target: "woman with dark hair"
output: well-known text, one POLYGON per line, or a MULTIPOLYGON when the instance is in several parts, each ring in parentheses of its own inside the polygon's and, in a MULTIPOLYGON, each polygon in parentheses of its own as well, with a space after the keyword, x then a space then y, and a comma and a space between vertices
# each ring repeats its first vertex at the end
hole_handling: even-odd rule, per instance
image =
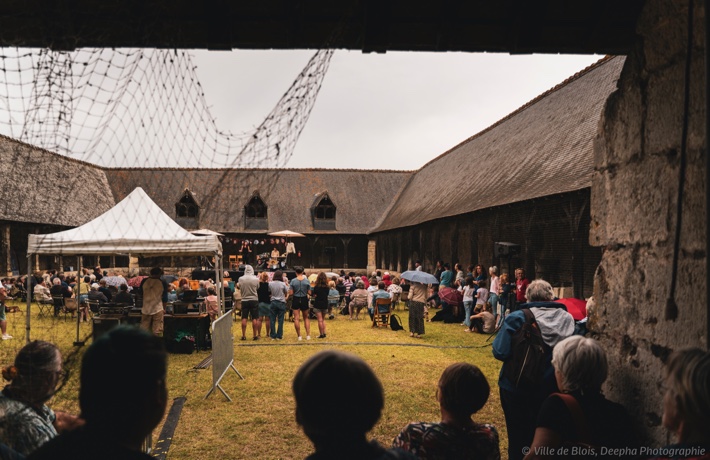
POLYGON ((2 369, 2 377, 11 383, 4 387, 0 396, 0 442, 23 455, 28 455, 58 434, 57 429, 60 423, 76 423, 74 418, 64 415, 59 417, 45 404, 55 393, 65 376, 62 366, 61 354, 55 345, 44 341, 33 341, 26 345, 18 352, 13 365, 2 369))
POLYGON ((299 315, 302 315, 306 332, 306 339, 310 341, 310 321, 308 313, 309 307, 309 295, 311 291, 311 285, 304 273, 303 267, 295 266, 296 277, 291 280, 289 294, 292 298, 292 305, 291 309, 293 313, 294 325, 299 341, 302 340, 299 315))
POLYGON ((270 324, 271 327, 270 338, 280 340, 283 338, 283 325, 289 291, 288 285, 283 280, 283 271, 277 270, 274 274, 272 280, 269 284, 271 302, 270 307, 270 324))
POLYGON ((411 455, 398 449, 385 449, 375 441, 368 441, 366 436, 380 418, 384 404, 384 393, 382 385, 372 370, 361 358, 338 351, 330 350, 317 353, 301 365, 293 380, 292 387, 296 406, 295 411, 296 420, 317 451, 306 460, 381 460, 414 459, 411 455), (364 394, 364 398, 350 397, 336 398, 332 401, 323 402, 323 390, 335 387, 346 395, 364 394))
POLYGON ((461 362, 450 365, 442 374, 439 381, 436 396, 440 406, 441 416, 441 423, 411 423, 393 440, 393 447, 400 448, 414 454, 421 459, 463 460, 472 459, 500 459, 498 432, 493 425, 475 423, 471 417, 481 409, 487 401, 490 393, 489 384, 480 369, 470 364, 461 362))
POLYGON ((314 309, 318 322, 319 334, 318 338, 321 339, 326 338, 326 328, 324 319, 328 309, 328 301, 329 289, 328 280, 324 272, 320 272, 317 277, 312 291, 314 300, 314 309))

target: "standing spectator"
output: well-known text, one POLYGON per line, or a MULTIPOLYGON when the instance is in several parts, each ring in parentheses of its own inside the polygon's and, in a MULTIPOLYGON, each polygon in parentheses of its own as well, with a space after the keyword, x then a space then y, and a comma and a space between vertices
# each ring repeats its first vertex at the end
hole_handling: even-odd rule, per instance
POLYGON ((141 289, 143 296, 141 327, 151 332, 157 336, 162 336, 164 319, 164 308, 167 301, 167 283, 161 279, 163 271, 160 267, 153 267, 150 272, 150 276, 141 282, 141 289))
POLYGON ((0 330, 2 333, 2 340, 8 340, 13 338, 11 335, 7 334, 7 330, 6 307, 5 302, 9 297, 5 288, 6 287, 0 287, 0 330))
POLYGON ((450 264, 446 263, 443 266, 443 270, 440 275, 440 280, 439 287, 452 287, 454 280, 454 274, 451 270, 450 264))
POLYGON ((93 275, 95 276, 95 281, 98 282, 102 279, 104 275, 100 266, 95 266, 94 269, 93 275))
POLYGON ((268 336, 271 330, 270 321, 270 305, 271 301, 268 272, 262 272, 259 276, 259 286, 257 290, 258 300, 258 313, 259 317, 258 322, 258 329, 259 333, 257 337, 261 337, 261 330, 262 323, 265 323, 265 329, 268 336))
POLYGON ((465 285, 463 291, 464 317, 465 332, 470 332, 471 328, 470 317, 473 312, 473 307, 475 299, 475 295, 476 287, 473 282, 473 276, 468 276, 465 281, 465 285))
POLYGON ((515 286, 509 282, 509 276, 507 273, 503 273, 500 277, 499 300, 500 309, 496 318, 496 324, 500 323, 502 317, 506 314, 506 310, 511 310, 512 305, 515 303, 514 290, 515 286))
POLYGON ((408 324, 410 332, 410 337, 419 338, 425 333, 424 324, 424 314, 425 304, 427 300, 427 287, 425 284, 413 282, 411 285, 409 292, 409 313, 408 324))
MULTIPOLYGON (((345 311, 348 312, 350 311, 351 294, 354 289, 354 284, 353 277, 349 274, 344 277, 343 282, 345 289, 344 295, 345 303, 345 311)), ((352 320, 352 314, 351 317, 352 320)))
POLYGON ((82 360, 79 395, 79 403, 85 424, 79 428, 61 434, 43 446, 30 457, 35 460, 56 459, 88 460, 99 459, 118 459, 149 460, 154 458, 141 452, 141 445, 162 419, 166 409, 168 393, 166 384, 167 358, 163 341, 138 328, 127 326, 118 326, 105 333, 88 348, 82 360))
POLYGON ((440 282, 442 272, 444 271, 444 262, 443 260, 439 260, 436 262, 436 266, 434 275, 440 282))
POLYGON ((516 285, 516 302, 515 311, 522 307, 520 305, 526 302, 526 294, 527 288, 530 283, 525 276, 525 270, 522 268, 515 269, 516 285))
POLYGON ((498 313, 498 301, 499 299, 498 294, 500 287, 500 279, 497 274, 498 270, 496 266, 490 266, 489 271, 490 281, 489 298, 488 300, 491 306, 491 311, 494 315, 497 320, 498 313))
POLYGON ((386 450, 375 441, 367 442, 366 435, 380 418, 384 403, 384 392, 381 384, 369 366, 361 359, 356 356, 337 351, 330 350, 320 352, 307 360, 299 369, 294 377, 292 387, 296 406, 295 410, 296 420, 315 447, 315 452, 305 460, 382 460, 411 459, 416 458, 400 450, 386 450), (323 401, 323 392, 324 388, 334 388, 346 395, 367 394, 367 398, 346 397, 328 401, 323 401))
POLYGON ((551 362, 552 348, 558 343, 571 335, 574 330, 574 320, 563 304, 552 302, 553 292, 551 285, 543 280, 536 280, 528 285, 526 296, 528 303, 521 305, 522 309, 512 313, 506 317, 493 343, 493 356, 503 362, 499 378, 500 398, 506 421, 508 436, 508 451, 510 460, 520 460, 523 455, 522 451, 524 447, 529 447, 533 439, 537 415, 543 400, 552 393, 558 391, 551 362), (507 376, 513 361, 512 337, 527 321, 525 313, 528 309, 533 316, 545 344, 545 365, 539 378, 540 383, 534 386, 519 386, 507 376))
POLYGON ((277 270, 273 276, 273 281, 269 283, 270 295, 271 295, 270 314, 271 331, 270 336, 272 339, 281 340, 283 337, 283 325, 286 308, 286 302, 289 296, 289 288, 283 281, 283 271, 277 270))
POLYGON ((462 266, 460 263, 456 263, 454 267, 455 275, 455 279, 454 283, 455 287, 462 288, 464 288, 463 287, 465 283, 465 274, 462 266))
POLYGON ((313 288, 312 289, 312 293, 314 300, 314 309, 317 319, 319 331, 318 339, 322 339, 326 338, 326 327, 324 319, 328 309, 328 297, 330 288, 329 287, 327 278, 324 272, 320 272, 317 277, 313 288))
POLYGON ((411 423, 393 440, 393 447, 400 448, 415 455, 421 459, 461 460, 476 459, 485 459, 496 460, 500 459, 498 432, 491 424, 480 424, 473 421, 472 416, 485 406, 490 394, 490 387, 484 375, 476 366, 464 362, 452 364, 445 369, 439 380, 436 395, 440 407, 441 423, 411 423))
POLYGON ((420 260, 416 260, 415 263, 415 271, 422 271, 422 265, 420 260))
MULTIPOLYGON (((303 267, 295 266, 296 277, 291 280, 289 294, 292 298, 292 309, 295 329, 297 333, 298 341, 302 340, 299 315, 302 315, 303 317, 307 340, 311 340, 310 331, 310 320, 308 315, 309 307, 309 295, 311 291, 311 285, 307 278, 303 272, 303 267)), ((272 329, 273 331, 273 322, 272 329)))
POLYGON ((251 319, 252 325, 253 340, 258 340, 259 335, 258 324, 259 313, 258 308, 259 301, 258 296, 259 279, 254 274, 254 268, 250 265, 244 266, 244 274, 238 280, 238 285, 241 292, 242 307, 241 310, 241 324, 242 336, 241 340, 246 340, 246 330, 249 319, 251 319))
MULTIPOLYGON (((45 403, 53 396, 59 384, 63 382, 65 373, 62 369, 62 359, 58 348, 49 342, 33 341, 24 346, 18 353, 13 365, 2 369, 2 377, 10 382, 2 391, 0 398, 0 442, 21 454, 26 456, 57 435, 56 425, 62 421, 45 403)), ((65 420, 69 421, 70 415, 65 420)))

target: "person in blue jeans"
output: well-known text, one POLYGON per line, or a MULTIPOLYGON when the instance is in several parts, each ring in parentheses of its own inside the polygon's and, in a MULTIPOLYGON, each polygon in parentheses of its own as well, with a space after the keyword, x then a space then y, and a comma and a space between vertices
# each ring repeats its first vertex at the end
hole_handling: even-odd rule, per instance
POLYGON ((271 297, 270 312, 270 319, 271 327, 270 336, 272 339, 281 340, 283 337, 283 326, 286 307, 286 303, 289 293, 289 288, 283 281, 283 271, 277 270, 273 276, 273 280, 269 284, 269 288, 271 297))

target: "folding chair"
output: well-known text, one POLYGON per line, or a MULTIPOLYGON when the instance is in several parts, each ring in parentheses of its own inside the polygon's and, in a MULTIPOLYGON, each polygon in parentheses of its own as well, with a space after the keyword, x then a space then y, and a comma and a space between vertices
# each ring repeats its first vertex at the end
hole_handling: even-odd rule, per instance
POLYGON ((355 310, 355 320, 359 319, 359 316, 361 309, 367 307, 367 295, 361 295, 352 295, 350 305, 350 317, 352 317, 353 310, 355 310))
POLYGON ((54 302, 41 299, 41 295, 35 295, 33 299, 38 308, 38 317, 50 316, 53 311, 54 302))
POLYGON ((63 307, 62 312, 66 321, 68 314, 73 318, 74 314, 78 310, 77 305, 77 298, 63 298, 63 307))
POLYGON ((397 292, 392 294, 392 309, 395 310, 397 309, 400 299, 400 293, 397 292))
POLYGON ((408 296, 409 292, 403 290, 400 296, 400 298, 399 300, 403 302, 404 306, 404 309, 407 310, 409 309, 408 304, 408 296))
POLYGON ((387 327, 389 324, 389 320, 392 310, 392 298, 378 298, 376 300, 375 309, 373 313, 373 323, 372 327, 387 327))

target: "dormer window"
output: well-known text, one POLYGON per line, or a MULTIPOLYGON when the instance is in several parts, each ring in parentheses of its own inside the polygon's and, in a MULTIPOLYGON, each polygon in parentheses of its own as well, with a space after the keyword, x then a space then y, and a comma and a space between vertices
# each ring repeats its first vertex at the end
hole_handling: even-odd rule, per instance
POLYGON ((199 217, 199 206, 191 192, 186 188, 182 196, 176 204, 176 216, 179 218, 191 218, 195 219, 199 217))
POLYGON ((327 195, 322 198, 318 204, 315 209, 315 219, 335 219, 336 211, 336 207, 332 202, 327 195))
POLYGON ((268 230, 268 208, 257 192, 254 192, 251 198, 244 208, 245 224, 245 229, 254 230, 268 230))
POLYGON ((256 195, 251 198, 245 209, 245 213, 247 218, 267 218, 267 208, 262 199, 257 195, 256 195))
POLYGON ((336 206, 326 192, 323 195, 317 196, 312 209, 313 225, 314 229, 319 230, 336 230, 336 206))

